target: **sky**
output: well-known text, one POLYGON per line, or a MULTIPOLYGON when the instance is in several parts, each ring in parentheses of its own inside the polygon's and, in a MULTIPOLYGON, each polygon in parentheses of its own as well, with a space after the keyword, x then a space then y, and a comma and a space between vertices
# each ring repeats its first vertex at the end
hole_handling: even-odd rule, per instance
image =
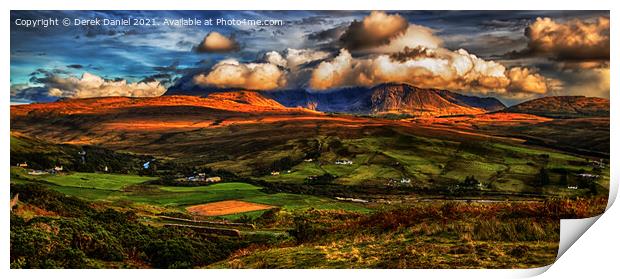
POLYGON ((79 98, 109 96, 147 97, 160 95, 167 91, 197 91, 212 88, 241 88, 257 90, 278 90, 301 89, 315 91, 329 91, 344 87, 363 86, 369 87, 386 82, 401 82, 424 88, 446 89, 468 95, 496 97, 508 105, 544 96, 575 95, 609 98, 609 11, 11 11, 11 103, 49 102, 62 98, 79 98), (84 25, 85 20, 99 19, 98 24, 84 25), (47 25, 43 19, 59 19, 47 25), (131 24, 123 24, 127 18, 131 24))

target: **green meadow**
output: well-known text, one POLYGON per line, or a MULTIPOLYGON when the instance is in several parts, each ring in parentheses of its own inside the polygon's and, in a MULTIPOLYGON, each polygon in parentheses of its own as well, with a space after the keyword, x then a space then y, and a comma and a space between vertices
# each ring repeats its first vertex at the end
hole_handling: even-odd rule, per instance
MULTIPOLYGON (((419 187, 429 189, 443 189, 462 182, 468 176, 472 175, 488 190, 510 193, 539 193, 542 189, 537 184, 537 176, 542 169, 551 170, 550 179, 543 192, 552 195, 570 195, 571 191, 565 191, 566 185, 557 173, 564 172, 574 175, 594 172, 593 166, 585 158, 552 150, 521 145, 509 145, 504 143, 482 142, 458 142, 414 136, 399 137, 371 137, 355 139, 321 138, 322 145, 327 146, 329 142, 339 141, 340 145, 339 149, 323 148, 319 157, 310 162, 304 161, 287 169, 279 169, 279 175, 265 175, 258 178, 266 181, 299 184, 305 183, 309 177, 327 174, 335 176, 334 184, 357 187, 367 187, 388 185, 392 181, 399 181, 403 178, 411 179, 411 184, 401 186, 419 187), (352 165, 339 165, 334 162, 339 159, 352 160, 352 165)), ((598 183, 604 186, 608 177, 604 169, 598 183)))
POLYGON ((192 187, 186 186, 167 186, 146 184, 146 182, 156 179, 155 177, 132 175, 92 173, 75 173, 52 175, 52 174, 36 176, 27 174, 26 170, 12 166, 11 171, 11 178, 14 183, 21 184, 31 181, 45 182, 51 188, 64 194, 95 201, 105 201, 115 203, 131 203, 152 205, 182 211, 186 206, 228 200, 239 200, 276 206, 285 210, 322 209, 347 210, 365 212, 370 210, 359 204, 315 196, 284 193, 269 194, 262 192, 260 187, 245 183, 231 182, 212 184, 214 185, 192 187))

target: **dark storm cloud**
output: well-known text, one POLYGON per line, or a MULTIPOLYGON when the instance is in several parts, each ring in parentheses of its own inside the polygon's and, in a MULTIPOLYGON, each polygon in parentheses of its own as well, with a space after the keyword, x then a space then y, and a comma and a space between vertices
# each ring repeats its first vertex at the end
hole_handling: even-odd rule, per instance
POLYGON ((373 11, 361 21, 353 21, 339 39, 343 46, 350 50, 364 49, 388 44, 390 40, 405 32, 409 24, 405 18, 397 14, 389 14, 382 12, 377 12, 373 11))
POLYGON ((11 85, 10 90, 10 96, 12 101, 38 102, 51 102, 56 101, 59 97, 49 96, 47 88, 43 87, 30 87, 26 84, 18 84, 14 85, 11 85))
POLYGON ((437 58, 439 57, 437 53, 433 52, 428 49, 424 47, 415 47, 413 48, 405 47, 403 51, 391 54, 390 57, 391 61, 405 62, 409 60, 421 58, 437 58))
POLYGON ((144 78, 138 82, 140 82, 147 83, 157 81, 164 84, 171 83, 172 81, 172 76, 171 74, 159 73, 144 78))
POLYGON ((523 36, 511 34, 506 35, 488 34, 481 34, 483 35, 461 36, 446 39, 445 43, 445 47, 452 49, 464 48, 480 57, 491 59, 500 59, 504 58, 507 51, 523 49, 527 44, 527 40, 523 36))
POLYGON ((29 74, 30 78, 29 79, 30 82, 35 83, 43 83, 47 80, 46 79, 52 76, 62 75, 66 75, 70 73, 69 72, 65 70, 56 68, 49 70, 39 68, 29 74))
POLYGON ((525 28, 524 35, 527 40, 527 46, 522 49, 507 52, 504 57, 508 59, 517 59, 531 57, 543 57, 558 61, 572 61, 576 62, 585 61, 609 61, 610 51, 610 22, 609 17, 601 16, 597 18, 589 20, 575 19, 564 21, 559 21, 552 18, 538 18, 525 28))

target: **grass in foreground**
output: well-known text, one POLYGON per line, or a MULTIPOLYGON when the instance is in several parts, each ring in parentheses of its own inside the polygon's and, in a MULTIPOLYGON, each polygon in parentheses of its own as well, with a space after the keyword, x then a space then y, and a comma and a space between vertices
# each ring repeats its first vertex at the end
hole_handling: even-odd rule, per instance
POLYGON ((530 202, 475 203, 434 201, 387 207, 367 214, 352 211, 307 209, 291 211, 281 210, 268 211, 251 221, 257 228, 243 231, 240 238, 205 236, 184 228, 170 228, 148 225, 131 208, 124 208, 122 213, 110 208, 108 203, 91 203, 49 190, 45 185, 27 184, 11 185, 11 195, 19 194, 19 201, 11 215, 11 267, 16 268, 176 268, 207 267, 214 268, 525 268, 538 267, 552 263, 556 256, 559 237, 559 218, 588 217, 605 207, 606 199, 600 198, 530 202))
POLYGON ((510 202, 491 204, 444 202, 426 202, 386 209, 370 214, 355 214, 339 211, 308 211, 290 218, 283 217, 274 222, 291 226, 290 234, 296 238, 297 242, 275 247, 250 247, 239 250, 226 260, 207 266, 211 268, 527 268, 540 267, 553 263, 557 253, 559 238, 559 218, 591 216, 605 206, 605 199, 560 200, 536 203, 510 202))

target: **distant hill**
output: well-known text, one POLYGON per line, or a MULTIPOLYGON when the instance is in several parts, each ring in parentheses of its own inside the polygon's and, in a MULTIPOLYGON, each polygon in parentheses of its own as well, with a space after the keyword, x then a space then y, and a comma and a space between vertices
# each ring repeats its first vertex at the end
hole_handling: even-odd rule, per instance
POLYGON ((226 92, 210 94, 208 97, 208 99, 224 101, 228 101, 237 103, 250 105, 263 107, 280 108, 284 108, 284 106, 272 99, 264 97, 259 93, 252 91, 237 91, 235 92, 226 92))
MULTIPOLYGON (((325 112, 334 112, 368 114, 407 114, 419 116, 435 116, 469 114, 477 114, 502 110, 506 107, 496 98, 468 96, 444 90, 418 88, 409 84, 387 83, 370 88, 364 87, 354 87, 322 92, 311 92, 304 89, 269 91, 259 92, 265 97, 270 98, 287 107, 303 107, 325 112)), ((208 88, 198 92, 174 92, 169 90, 165 95, 178 95, 211 96, 219 91, 215 88, 208 88)), ((228 91, 232 89, 218 89, 222 91, 228 91)))
POLYGON ((131 109, 135 111, 141 110, 143 111, 148 110, 152 116, 162 112, 161 108, 168 107, 167 111, 171 111, 176 110, 180 113, 192 113, 194 108, 200 108, 213 109, 222 111, 241 112, 276 111, 288 111, 292 109, 286 107, 271 99, 267 98, 256 92, 250 91, 229 91, 231 92, 211 93, 207 97, 189 96, 167 96, 143 98, 117 97, 109 97, 74 99, 66 99, 50 103, 39 103, 15 106, 10 107, 12 116, 26 115, 30 113, 34 115, 44 115, 48 114, 63 115, 109 113, 113 110, 124 110, 131 109))
POLYGON ((610 104, 608 99, 592 97, 578 96, 554 96, 550 97, 545 97, 524 102, 505 109, 506 112, 523 113, 531 114, 554 118, 568 118, 591 117, 609 117, 609 112, 610 104))
POLYGON ((65 171, 85 171, 89 172, 98 171, 103 171, 106 166, 110 172, 125 173, 136 172, 140 170, 143 163, 151 159, 151 156, 140 156, 132 154, 115 152, 111 150, 95 146, 80 146, 54 143, 18 132, 12 131, 10 134, 10 161, 12 166, 26 162, 28 168, 40 170, 49 169, 58 166, 62 166, 65 171), (81 152, 85 152, 82 160, 81 152))

